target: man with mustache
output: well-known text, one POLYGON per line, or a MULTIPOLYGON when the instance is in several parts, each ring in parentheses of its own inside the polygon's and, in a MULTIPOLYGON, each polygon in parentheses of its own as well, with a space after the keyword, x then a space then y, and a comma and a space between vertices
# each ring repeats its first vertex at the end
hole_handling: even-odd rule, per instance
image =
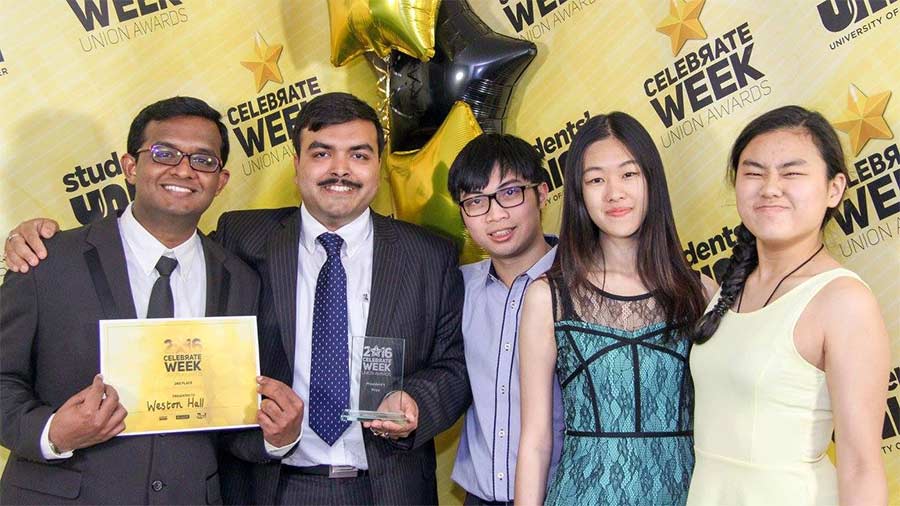
MULTIPOLYGON (((378 215, 368 209, 378 189, 384 135, 375 110, 347 93, 326 93, 311 100, 302 108, 291 136, 295 151, 295 181, 302 198, 302 206, 278 209, 228 212, 220 218, 215 239, 257 270, 263 283, 259 308, 260 356, 263 374, 287 383, 305 402, 302 435, 295 451, 283 460, 249 465, 230 459, 223 463, 225 502, 269 504, 437 504, 434 437, 452 425, 465 410, 470 397, 460 328, 464 289, 454 246, 418 227, 378 215), (342 422, 339 417, 350 395, 350 372, 347 363, 351 335, 405 338, 403 406, 406 424, 379 421, 363 424, 342 422), (339 288, 326 289, 323 277, 339 281, 339 288)), ((10 269, 27 268, 28 242, 38 248, 40 220, 19 226, 6 246, 10 269)), ((400 391, 386 397, 386 411, 400 411, 400 391)))
POLYGON ((261 352, 264 373, 288 383, 306 402, 303 433, 296 451, 279 463, 256 466, 253 477, 254 502, 285 504, 437 504, 433 438, 456 422, 468 403, 469 395, 460 325, 464 289, 453 245, 413 225, 381 216, 368 209, 377 192, 384 136, 375 110, 357 98, 342 92, 317 96, 302 108, 293 132, 295 180, 303 201, 299 208, 224 213, 218 222, 217 239, 258 270, 263 284, 259 315, 260 333, 268 338, 261 352), (386 411, 403 411, 407 424, 377 421, 366 424, 342 422, 339 416, 351 392, 347 362, 351 335, 405 338, 403 405, 398 391, 388 396, 386 411), (322 300, 321 276, 339 258, 344 283, 337 294, 322 300), (319 318, 320 310, 340 314, 336 341, 324 337, 319 318), (333 356, 333 367, 323 368, 328 355, 333 356))

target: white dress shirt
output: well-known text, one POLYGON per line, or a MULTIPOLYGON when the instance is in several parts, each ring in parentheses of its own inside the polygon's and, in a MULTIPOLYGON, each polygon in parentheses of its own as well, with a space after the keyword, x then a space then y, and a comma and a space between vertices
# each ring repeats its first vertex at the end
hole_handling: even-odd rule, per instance
MULTIPOLYGON (((174 305, 174 316, 178 318, 193 318, 205 316, 206 297, 206 263, 200 238, 195 231, 190 238, 173 249, 165 246, 140 224, 133 214, 131 203, 118 219, 118 226, 123 245, 130 286, 137 318, 146 318, 152 288, 159 275, 155 268, 157 262, 162 255, 177 259, 178 264, 170 277, 170 285, 173 293, 174 305)), ((49 445, 49 427, 55 415, 51 415, 43 430, 41 438, 41 448, 44 458, 49 459, 67 458, 72 456, 73 452, 55 453, 49 445)))
MULTIPOLYGON (((205 257, 201 241, 196 231, 184 242, 174 248, 168 248, 160 242, 136 220, 130 203, 118 221, 119 232, 122 239, 129 281, 137 317, 146 319, 152 287, 160 275, 154 267, 161 256, 175 258, 178 263, 170 278, 170 286, 173 293, 175 318, 198 318, 206 316, 206 301, 207 281, 205 257)), ((70 458, 74 452, 55 453, 49 445, 49 430, 54 414, 48 420, 43 430, 40 443, 43 456, 47 459, 70 458)), ((288 452, 299 440, 299 435, 296 441, 281 447, 276 447, 264 440, 265 448, 271 457, 279 458, 288 452)))
POLYGON ((205 316, 206 302, 206 265, 201 241, 196 231, 184 242, 172 249, 167 247, 160 242, 136 220, 130 204, 119 219, 119 229, 122 236, 130 285, 137 317, 146 318, 152 288, 159 275, 154 267, 162 255, 176 259, 178 263, 170 278, 170 285, 173 293, 175 318, 196 318, 205 316))
MULTIPOLYGON (((327 253, 317 238, 321 233, 330 232, 307 211, 304 205, 300 207, 301 227, 299 241, 296 317, 297 321, 293 379, 293 389, 305 401, 302 433, 297 450, 282 462, 296 466, 335 465, 348 465, 361 469, 368 469, 361 424, 354 422, 331 447, 309 428, 309 393, 312 347, 312 325, 316 283, 319 273, 327 258, 327 253)), ((344 240, 341 250, 341 261, 347 275, 348 333, 348 350, 352 350, 352 336, 364 336, 366 331, 372 275, 374 243, 373 228, 370 211, 366 209, 357 219, 333 232, 344 240)), ((350 395, 351 405, 357 401, 359 389, 358 376, 351 374, 350 395)))

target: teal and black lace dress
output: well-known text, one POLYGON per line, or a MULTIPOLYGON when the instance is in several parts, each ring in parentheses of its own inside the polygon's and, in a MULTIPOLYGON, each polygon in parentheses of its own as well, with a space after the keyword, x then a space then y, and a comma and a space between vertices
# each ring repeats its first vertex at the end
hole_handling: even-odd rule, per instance
POLYGON ((567 290, 556 280, 550 279, 558 354, 557 371, 561 384, 566 423, 566 430, 561 458, 547 495, 546 505, 681 505, 685 503, 694 462, 691 414, 692 410, 693 388, 688 367, 689 343, 684 339, 672 339, 661 311, 651 294, 627 297, 614 295, 595 288, 586 307, 576 307, 567 290))

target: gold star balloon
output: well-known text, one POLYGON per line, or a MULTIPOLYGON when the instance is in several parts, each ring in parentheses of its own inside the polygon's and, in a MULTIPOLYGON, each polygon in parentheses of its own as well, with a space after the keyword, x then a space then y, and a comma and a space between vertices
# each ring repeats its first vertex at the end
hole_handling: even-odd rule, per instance
POLYGON ((419 150, 388 154, 385 167, 387 171, 393 195, 396 218, 423 226, 454 240, 461 252, 460 263, 469 263, 486 258, 486 254, 472 241, 464 226, 458 205, 449 194, 447 187, 450 166, 463 147, 482 132, 468 104, 461 101, 454 104, 443 123, 428 142, 419 150))
POLYGON ((425 62, 434 55, 435 36, 434 31, 440 0, 328 0, 331 37, 331 61, 334 66, 342 66, 355 57, 367 51, 373 51, 381 58, 387 57, 393 48, 425 62))
POLYGON ((381 157, 381 164, 379 178, 379 184, 378 189, 374 198, 370 205, 372 210, 384 216, 395 216, 392 190, 388 173, 388 163, 387 145, 381 157))
POLYGON ((706 0, 670 0, 669 15, 658 24, 655 30, 670 37, 673 56, 677 55, 687 40, 701 40, 707 37, 705 30, 699 20, 700 14, 706 0))
POLYGON ((854 155, 858 155, 863 148, 870 139, 889 139, 893 138, 892 132, 884 117, 885 110, 891 95, 890 91, 881 92, 871 96, 867 96, 853 84, 849 86, 847 109, 844 115, 837 121, 833 123, 836 128, 850 135, 851 146, 854 151, 854 155))
POLYGON ((278 64, 279 59, 283 49, 283 45, 278 44, 268 45, 258 31, 255 36, 255 44, 254 55, 249 59, 245 61, 241 61, 241 65, 247 68, 253 73, 258 93, 268 81, 282 83, 283 79, 278 64))

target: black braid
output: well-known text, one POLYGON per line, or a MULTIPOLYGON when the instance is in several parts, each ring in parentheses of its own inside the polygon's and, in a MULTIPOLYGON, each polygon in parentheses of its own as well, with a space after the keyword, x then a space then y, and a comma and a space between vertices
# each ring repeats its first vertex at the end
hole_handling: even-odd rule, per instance
POLYGON ((710 339, 717 329, 726 312, 734 305, 737 297, 743 289, 746 279, 758 264, 758 256, 756 246, 756 237, 741 223, 734 231, 738 240, 733 249, 729 265, 725 273, 717 302, 699 321, 695 327, 693 338, 695 343, 701 344, 710 339))

